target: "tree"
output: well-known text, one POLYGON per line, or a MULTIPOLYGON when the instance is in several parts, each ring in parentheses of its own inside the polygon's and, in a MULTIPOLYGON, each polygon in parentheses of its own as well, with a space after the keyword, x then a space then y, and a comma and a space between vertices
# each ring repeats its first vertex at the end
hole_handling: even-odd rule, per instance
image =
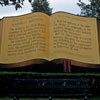
POLYGON ((80 0, 79 1, 77 4, 79 6, 81 10, 81 15, 83 16, 96 17, 100 18, 100 0, 87 0, 90 2, 87 4, 85 3, 80 0))
MULTIPOLYGON (((48 4, 47 0, 28 0, 32 7, 32 12, 43 12, 49 15, 51 15, 52 11, 52 8, 49 7, 49 2, 48 4)), ((17 10, 18 8, 22 8, 23 5, 25 0, 0 0, 0 5, 5 6, 15 5, 15 9, 17 10)))
MULTIPOLYGON (((18 8, 22 8, 22 4, 23 5, 25 0, 0 0, 0 4, 3 6, 6 6, 15 5, 15 9, 17 10, 18 8)), ((31 3, 33 0, 27 0, 31 3)))
POLYGON ((34 0, 34 2, 32 2, 31 6, 32 4, 32 12, 41 12, 45 13, 49 15, 51 15, 52 11, 52 8, 49 7, 49 4, 47 0, 34 0))

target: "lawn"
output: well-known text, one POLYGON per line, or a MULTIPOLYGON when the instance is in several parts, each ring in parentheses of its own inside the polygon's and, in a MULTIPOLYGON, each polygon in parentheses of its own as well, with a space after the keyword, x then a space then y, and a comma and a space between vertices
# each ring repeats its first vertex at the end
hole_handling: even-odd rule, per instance
MULTIPOLYGON (((50 100, 47 98, 21 98, 18 100, 50 100)), ((74 99, 68 98, 69 99, 65 98, 55 98, 51 100, 85 100, 82 98, 77 98, 79 99, 74 98, 76 99, 72 98, 74 99)), ((93 98, 88 98, 88 100, 100 100, 100 97, 95 97, 93 98)), ((4 97, 6 98, 0 98, 0 100, 12 100, 12 98, 4 97)))

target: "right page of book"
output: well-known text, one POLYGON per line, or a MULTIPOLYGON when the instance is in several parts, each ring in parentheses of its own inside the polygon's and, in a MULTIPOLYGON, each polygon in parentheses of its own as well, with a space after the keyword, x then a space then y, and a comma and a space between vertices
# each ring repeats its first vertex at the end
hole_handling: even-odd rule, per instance
POLYGON ((94 64, 98 64, 100 63, 99 56, 99 50, 98 39, 97 22, 96 18, 92 18, 76 16, 71 14, 68 14, 63 12, 59 12, 57 13, 56 13, 51 16, 50 17, 50 60, 64 58, 64 59, 68 59, 77 61, 81 62, 94 64))

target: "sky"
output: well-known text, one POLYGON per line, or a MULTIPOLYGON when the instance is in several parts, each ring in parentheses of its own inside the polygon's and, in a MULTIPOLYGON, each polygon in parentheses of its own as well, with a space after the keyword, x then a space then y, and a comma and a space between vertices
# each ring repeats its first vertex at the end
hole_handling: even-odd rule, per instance
MULTIPOLYGON (((78 0, 48 0, 49 4, 50 4, 50 8, 53 8, 53 13, 58 11, 62 11, 67 12, 73 14, 80 14, 80 10, 81 11, 79 7, 77 6, 78 0)), ((29 2, 27 1, 29 0, 25 0, 24 5, 23 7, 22 5, 22 9, 18 9, 16 12, 15 7, 16 6, 5 6, 7 7, 3 6, 3 8, 0 4, 0 19, 4 17, 11 16, 16 16, 25 14, 30 13, 31 13, 31 10, 32 8, 29 2)), ((82 1, 86 2, 89 0, 84 0, 82 1)))

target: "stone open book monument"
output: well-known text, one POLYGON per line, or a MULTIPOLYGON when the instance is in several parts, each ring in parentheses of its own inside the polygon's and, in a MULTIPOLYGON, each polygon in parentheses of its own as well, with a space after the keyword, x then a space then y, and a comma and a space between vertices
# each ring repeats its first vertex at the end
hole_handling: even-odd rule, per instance
POLYGON ((21 16, 3 18, 0 22, 0 63, 3 64, 10 64, 22 62, 34 59, 45 59, 50 61, 56 59, 68 59, 91 64, 100 64, 99 42, 99 22, 96 18, 92 18, 84 17, 77 16, 63 12, 59 12, 55 13, 50 16, 40 12, 36 12, 38 13, 33 13, 21 16))

